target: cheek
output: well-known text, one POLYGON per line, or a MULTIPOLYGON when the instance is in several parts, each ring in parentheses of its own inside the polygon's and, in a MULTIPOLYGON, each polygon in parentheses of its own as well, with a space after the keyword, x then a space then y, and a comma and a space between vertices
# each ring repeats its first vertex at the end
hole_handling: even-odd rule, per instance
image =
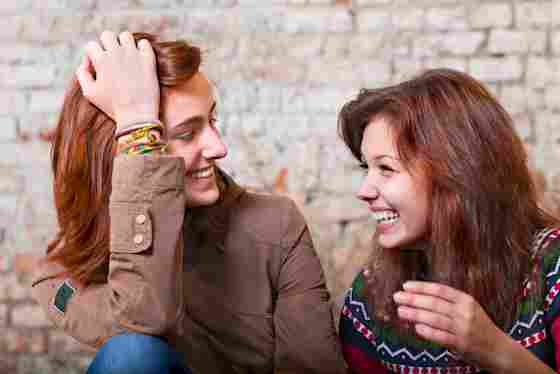
POLYGON ((183 158, 184 161, 187 168, 194 163, 194 160, 196 155, 194 151, 193 147, 185 144, 181 144, 184 142, 174 141, 170 141, 168 148, 168 152, 171 156, 183 158))

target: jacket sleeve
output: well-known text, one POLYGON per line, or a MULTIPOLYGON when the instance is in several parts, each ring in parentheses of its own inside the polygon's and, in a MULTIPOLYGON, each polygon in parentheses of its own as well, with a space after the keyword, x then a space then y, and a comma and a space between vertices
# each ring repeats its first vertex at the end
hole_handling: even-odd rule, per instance
POLYGON ((274 321, 276 341, 275 356, 275 373, 308 373, 337 374, 346 372, 345 366, 331 312, 330 298, 320 261, 316 254, 308 228, 302 215, 292 202, 287 222, 287 230, 282 241, 283 248, 277 286, 278 292, 274 314, 274 321))
POLYGON ((182 228, 185 212, 184 179, 184 165, 180 158, 152 156, 135 156, 119 155, 114 160, 111 195, 109 204, 110 222, 110 256, 107 282, 88 285, 84 287, 74 280, 60 275, 65 269, 59 264, 43 261, 39 267, 32 285, 32 293, 54 324, 84 344, 98 347, 109 337, 125 331, 132 331, 155 335, 164 335, 179 319, 183 309, 182 269, 183 243, 182 228))

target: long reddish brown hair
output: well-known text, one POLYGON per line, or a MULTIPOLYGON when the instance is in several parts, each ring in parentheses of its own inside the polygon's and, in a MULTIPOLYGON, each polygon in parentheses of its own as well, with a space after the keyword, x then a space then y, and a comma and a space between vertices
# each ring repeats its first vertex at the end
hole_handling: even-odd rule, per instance
MULTIPOLYGON (((109 260, 109 199, 111 191, 111 178, 116 145, 114 138, 115 123, 85 98, 77 81, 73 79, 67 91, 55 131, 51 152, 54 177, 54 198, 59 227, 58 233, 47 249, 47 260, 60 263, 66 267, 68 276, 86 284, 95 281, 102 281, 106 279, 109 260)), ((135 40, 149 39, 157 57, 157 73, 161 87, 172 87, 187 82, 198 72, 201 61, 201 50, 183 41, 160 42, 156 36, 144 33, 134 33, 135 40)))
POLYGON ((506 328, 514 317, 516 300, 524 279, 528 274, 530 263, 529 251, 535 230, 559 224, 557 219, 544 212, 539 206, 535 189, 528 167, 526 151, 515 131, 509 115, 485 87, 467 74, 447 69, 437 69, 428 71, 409 81, 380 89, 362 90, 356 98, 344 105, 339 115, 339 134, 357 159, 362 162, 361 145, 365 128, 375 118, 387 119, 395 135, 395 147, 404 165, 411 171, 417 165, 429 184, 431 204, 428 227, 428 247, 421 251, 374 248, 370 265, 371 275, 368 281, 367 294, 375 315, 403 327, 396 315, 396 307, 392 300, 392 294, 401 288, 404 281, 412 279, 423 279, 443 283, 464 291, 480 302, 497 325, 506 328))

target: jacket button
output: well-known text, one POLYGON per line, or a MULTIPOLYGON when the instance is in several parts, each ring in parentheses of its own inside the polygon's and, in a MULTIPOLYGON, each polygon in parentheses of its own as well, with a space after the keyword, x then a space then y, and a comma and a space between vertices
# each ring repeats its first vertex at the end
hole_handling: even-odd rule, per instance
POLYGON ((133 240, 135 244, 141 244, 144 239, 142 234, 138 234, 134 236, 133 240))
POLYGON ((144 214, 140 214, 136 216, 136 220, 135 218, 137 224, 144 224, 146 221, 146 216, 144 214))

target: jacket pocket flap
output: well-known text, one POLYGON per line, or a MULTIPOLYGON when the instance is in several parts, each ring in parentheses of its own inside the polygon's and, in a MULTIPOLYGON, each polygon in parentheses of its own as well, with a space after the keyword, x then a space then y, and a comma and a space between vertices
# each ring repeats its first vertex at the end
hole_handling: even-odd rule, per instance
POLYGON ((110 209, 111 220, 110 239, 110 250, 114 253, 138 253, 147 250, 152 244, 152 218, 149 212, 148 205, 135 203, 112 203, 110 209))

